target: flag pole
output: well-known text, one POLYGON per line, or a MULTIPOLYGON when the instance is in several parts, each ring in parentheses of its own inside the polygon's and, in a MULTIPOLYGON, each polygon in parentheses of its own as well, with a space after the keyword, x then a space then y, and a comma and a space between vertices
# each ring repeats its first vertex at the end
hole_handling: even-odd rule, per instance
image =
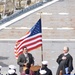
MULTIPOLYGON (((43 61, 43 45, 42 43, 41 50, 41 61, 43 61)), ((40 19, 42 19, 41 16, 42 12, 40 12, 40 19)), ((41 30, 42 28, 42 20, 41 22, 41 30)))
POLYGON ((43 61, 43 44, 41 47, 41 61, 43 61))

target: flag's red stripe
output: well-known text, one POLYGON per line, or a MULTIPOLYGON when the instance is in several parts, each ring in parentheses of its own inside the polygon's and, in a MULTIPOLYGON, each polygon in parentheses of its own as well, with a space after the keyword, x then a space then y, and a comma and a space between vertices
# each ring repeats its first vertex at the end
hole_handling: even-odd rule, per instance
POLYGON ((23 42, 16 47, 18 48, 24 43, 32 41, 30 40, 35 40, 37 38, 42 37, 42 35, 41 35, 28 39, 22 40, 23 42))
MULTIPOLYGON (((43 45, 41 44, 38 45, 28 49, 28 51, 34 50, 35 49, 43 45)), ((22 52, 18 52, 16 56, 20 55, 22 52)))
POLYGON ((27 41, 24 42, 30 42, 30 41, 40 37, 42 37, 42 35, 40 35, 35 37, 25 40, 27 41))
MULTIPOLYGON (((24 48, 25 45, 24 45, 21 47, 22 48, 17 51, 18 53, 21 49, 24 48)), ((32 47, 38 46, 36 45, 34 46, 32 45, 32 47)), ((40 43, 41 45, 42 43, 40 43)), ((28 48, 29 50, 30 48, 28 48)), ((28 47, 29 47, 29 46, 28 47)))
MULTIPOLYGON (((24 43, 28 43, 25 41, 20 45, 21 46, 14 48, 18 50, 19 48, 20 50, 20 48, 24 43)), ((38 38, 34 39, 36 42, 37 40, 36 39, 38 38)), ((40 40, 39 38, 38 40, 40 40)), ((29 40, 29 42, 30 42, 30 41, 29 40)), ((34 42, 35 41, 33 41, 33 42, 34 42)))
POLYGON ((42 40, 39 40, 40 41, 34 42, 27 45, 26 44, 21 47, 18 51, 16 50, 15 53, 19 52, 24 46, 30 47, 30 46, 33 46, 34 47, 34 46, 37 46, 37 43, 41 42, 40 44, 42 44, 42 40), (33 45, 34 45, 34 46, 33 45))
POLYGON ((27 36, 25 36, 17 41, 17 42, 21 42, 22 41, 28 36, 29 36, 30 32, 29 32, 25 35, 27 36))
POLYGON ((24 52, 21 52, 23 51, 19 52, 18 52, 16 56, 17 57, 24 52))
POLYGON ((17 51, 20 50, 25 46, 27 47, 31 45, 38 43, 38 42, 42 42, 42 40, 40 39, 35 41, 35 42, 30 42, 30 44, 25 44, 26 42, 22 44, 23 46, 22 47, 20 46, 21 48, 17 49, 17 51), (25 44, 25 45, 24 44, 25 44))
MULTIPOLYGON (((28 51, 32 50, 42 45, 43 44, 40 44, 38 45, 28 49, 28 51)), ((24 46, 22 46, 20 50, 14 53, 16 54, 17 53, 16 57, 22 53, 22 52, 23 51, 19 52, 24 46)), ((38 43, 38 42, 37 41, 37 43, 38 43)))
POLYGON ((34 50, 35 49, 43 45, 41 44, 40 44, 36 46, 28 49, 28 51, 34 50))
POLYGON ((36 42, 32 42, 32 43, 26 45, 27 47, 38 43, 38 42, 42 42, 42 40, 37 40, 36 42))
POLYGON ((37 36, 33 35, 36 37, 31 37, 33 38, 28 37, 27 36, 27 40, 26 38, 21 40, 22 41, 17 41, 20 42, 25 40, 27 42, 39 37, 43 37, 42 36, 41 34, 37 36), (30 38, 29 40, 28 38, 29 38, 30 38))

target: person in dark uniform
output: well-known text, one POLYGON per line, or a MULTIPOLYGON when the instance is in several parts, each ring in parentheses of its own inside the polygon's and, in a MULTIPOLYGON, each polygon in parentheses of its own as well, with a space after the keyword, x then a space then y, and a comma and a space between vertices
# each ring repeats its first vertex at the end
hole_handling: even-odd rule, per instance
POLYGON ((62 70, 63 75, 64 74, 70 74, 72 72, 73 68, 73 59, 71 55, 69 53, 69 47, 64 47, 63 52, 63 53, 59 55, 56 61, 59 65, 57 70, 56 75, 59 75, 62 70))
POLYGON ((47 73, 43 75, 52 75, 52 71, 47 67, 48 63, 48 61, 42 61, 42 68, 41 68, 37 71, 36 75, 40 75, 40 70, 45 70, 46 72, 47 73))
POLYGON ((46 73, 46 71, 44 70, 40 70, 40 75, 45 75, 46 73))
POLYGON ((16 66, 15 65, 9 65, 8 67, 9 67, 8 72, 14 72, 13 74, 16 74, 17 75, 17 73, 16 73, 16 66), (13 70, 15 70, 13 71, 13 70), (15 72, 14 71, 15 71, 15 72))
POLYGON ((28 53, 28 51, 26 47, 24 47, 23 50, 23 54, 21 54, 18 58, 17 64, 18 64, 20 68, 19 67, 20 74, 23 70, 23 67, 26 66, 27 62, 28 63, 32 66, 34 65, 34 59, 32 55, 33 54, 28 53))
POLYGON ((12 69, 9 69, 8 72, 9 73, 5 75, 16 75, 18 74, 14 72, 16 71, 12 69))

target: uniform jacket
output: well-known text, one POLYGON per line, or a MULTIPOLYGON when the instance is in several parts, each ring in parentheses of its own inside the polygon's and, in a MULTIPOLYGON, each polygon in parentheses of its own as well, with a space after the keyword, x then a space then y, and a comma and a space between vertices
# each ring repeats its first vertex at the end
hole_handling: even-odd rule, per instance
POLYGON ((52 75, 52 71, 48 68, 47 67, 46 65, 45 67, 41 68, 37 71, 36 75, 40 75, 39 71, 41 70, 45 70, 47 73, 44 75, 52 75))

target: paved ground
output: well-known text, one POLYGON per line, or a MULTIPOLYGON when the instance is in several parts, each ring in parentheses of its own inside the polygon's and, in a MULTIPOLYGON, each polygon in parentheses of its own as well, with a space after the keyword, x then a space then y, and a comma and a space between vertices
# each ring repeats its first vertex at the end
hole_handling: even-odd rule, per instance
MULTIPOLYGON (((69 46, 70 50, 70 53, 73 57, 74 60, 73 63, 75 68, 75 64, 74 65, 75 60, 75 41, 69 41, 69 39, 75 39, 75 12, 74 14, 75 10, 75 0, 60 0, 60 1, 39 11, 34 13, 31 15, 11 25, 5 29, 1 30, 0 33, 0 39, 19 39, 21 37, 25 35, 26 31, 30 30, 28 29, 30 28, 35 24, 40 17, 40 15, 36 14, 40 12, 41 12, 41 11, 45 13, 41 16, 42 19, 43 36, 43 39, 45 39, 43 42, 43 54, 44 60, 48 60, 49 64, 48 67, 52 70, 53 74, 54 75, 55 75, 57 68, 58 64, 56 63, 56 59, 58 55, 62 52, 64 45, 69 46), (59 39, 67 39, 67 41, 61 41, 63 40, 57 41, 59 39), (50 39, 56 39, 56 41, 50 41, 50 39), (25 28, 26 26, 28 28, 25 28), (22 28, 23 26, 24 28, 22 28)), ((0 40, 0 65, 2 65, 3 66, 2 71, 2 73, 6 74, 8 69, 8 65, 13 64, 17 66, 17 73, 19 73, 18 70, 18 65, 16 64, 16 60, 14 54, 14 49, 15 41, 11 42, 12 41, 4 41, 4 42, 0 40)), ((38 50, 31 51, 31 52, 35 58, 35 65, 37 64, 41 65, 41 49, 36 49, 38 50)), ((73 74, 75 71, 75 70, 72 72, 73 74)))
MULTIPOLYGON (((55 75, 57 69, 58 63, 57 65, 56 60, 59 54, 62 53, 63 48, 64 46, 68 46, 70 49, 70 53, 73 57, 74 61, 73 59, 73 63, 75 68, 75 63, 74 65, 75 59, 75 50, 74 52, 75 48, 75 41, 50 41, 46 40, 48 41, 43 41, 43 60, 47 60, 49 63, 48 62, 48 67, 52 70, 53 74, 54 75, 55 75)), ((19 75, 18 69, 19 70, 16 59, 15 60, 14 52, 14 48, 15 42, 10 42, 6 41, 8 42, 0 42, 0 47, 1 45, 0 52, 0 65, 3 66, 2 71, 3 74, 5 75, 7 73, 8 69, 8 65, 14 64, 17 68, 17 71, 18 75, 19 75)), ((35 65, 41 65, 41 50, 39 47, 39 49, 31 51, 31 52, 33 55, 35 59, 35 65)), ((72 75, 75 71, 75 70, 73 70, 72 75)))
POLYGON ((17 39, 25 35, 25 34, 29 29, 30 28, 37 22, 40 17, 41 16, 37 13, 42 12, 44 13, 41 15, 42 23, 43 33, 42 31, 43 37, 43 39, 75 39, 75 33, 74 35, 75 31, 75 12, 74 14, 75 10, 75 0, 59 0, 59 1, 49 6, 44 8, 41 10, 36 12, 21 20, 13 24, 6 28, 1 31, 0 32, 0 39, 17 39))

